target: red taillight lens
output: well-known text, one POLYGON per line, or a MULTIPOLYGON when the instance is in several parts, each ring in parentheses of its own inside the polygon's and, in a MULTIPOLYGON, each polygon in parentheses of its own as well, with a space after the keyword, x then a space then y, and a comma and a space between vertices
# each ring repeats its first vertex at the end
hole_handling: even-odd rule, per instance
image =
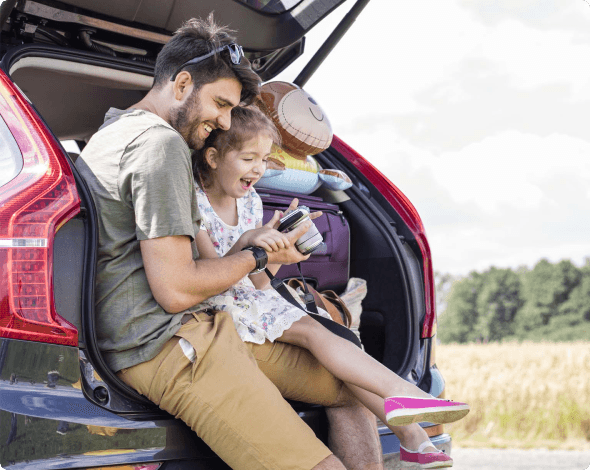
POLYGON ((77 346, 78 340, 76 328, 58 315, 55 309, 53 298, 53 239, 58 228, 80 211, 80 202, 72 172, 60 148, 30 105, 4 73, 0 71, 0 114, 18 145, 23 158, 23 167, 16 177, 0 187, 0 337, 28 340, 77 346))
POLYGON ((332 147, 340 153, 366 177, 393 207, 403 220, 413 234, 421 251, 423 267, 425 290, 425 316, 422 333, 423 338, 433 337, 436 319, 433 269, 431 262, 431 253, 422 221, 418 213, 406 196, 377 169, 359 154, 335 135, 332 142, 332 147))

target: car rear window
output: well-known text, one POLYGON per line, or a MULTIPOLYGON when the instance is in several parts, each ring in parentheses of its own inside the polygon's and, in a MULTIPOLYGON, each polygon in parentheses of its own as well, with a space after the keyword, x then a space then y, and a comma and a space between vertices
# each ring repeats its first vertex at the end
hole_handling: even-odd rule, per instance
POLYGON ((19 174, 23 166, 23 160, 21 152, 15 140, 2 117, 0 117, 0 187, 6 184, 19 174))
POLYGON ((279 14, 284 12, 290 9, 299 4, 303 0, 236 0, 242 3, 246 4, 257 10, 268 13, 274 13, 279 14))

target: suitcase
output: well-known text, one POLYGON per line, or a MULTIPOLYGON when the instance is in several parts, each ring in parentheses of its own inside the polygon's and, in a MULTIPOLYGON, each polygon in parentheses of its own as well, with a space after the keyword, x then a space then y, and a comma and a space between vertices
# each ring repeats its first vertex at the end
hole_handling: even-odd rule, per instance
MULTIPOLYGON (((344 290, 349 279, 350 259, 350 232, 348 223, 342 212, 337 205, 325 202, 318 197, 286 192, 264 188, 259 188, 257 192, 262 200, 264 209, 263 224, 269 221, 276 210, 285 211, 294 197, 299 198, 299 205, 304 205, 310 208, 311 212, 322 211, 324 215, 313 220, 324 240, 323 244, 313 252, 308 260, 301 263, 302 272, 306 280, 318 291, 330 289, 340 293, 344 290)), ((287 265, 281 267, 277 273, 277 277, 284 279, 300 276, 296 265, 287 265)))

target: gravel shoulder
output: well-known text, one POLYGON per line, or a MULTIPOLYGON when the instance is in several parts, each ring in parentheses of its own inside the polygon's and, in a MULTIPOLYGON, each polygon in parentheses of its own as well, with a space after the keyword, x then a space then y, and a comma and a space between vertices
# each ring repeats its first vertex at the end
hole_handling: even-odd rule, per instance
POLYGON ((541 470, 590 470, 590 451, 575 451, 536 449, 531 450, 509 449, 485 449, 453 448, 451 454, 454 460, 454 470, 541 470))

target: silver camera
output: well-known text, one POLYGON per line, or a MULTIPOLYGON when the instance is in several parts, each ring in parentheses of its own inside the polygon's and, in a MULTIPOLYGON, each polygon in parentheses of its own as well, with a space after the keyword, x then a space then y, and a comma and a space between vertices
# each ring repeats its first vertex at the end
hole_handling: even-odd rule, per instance
MULTIPOLYGON (((295 243, 296 248, 303 254, 306 255, 311 253, 318 248, 319 248, 323 241, 323 238, 312 221, 312 224, 308 231, 298 239, 295 243)), ((277 231, 284 232, 289 232, 293 230, 305 221, 311 219, 309 218, 310 210, 305 206, 301 206, 280 219, 280 224, 277 231)))

